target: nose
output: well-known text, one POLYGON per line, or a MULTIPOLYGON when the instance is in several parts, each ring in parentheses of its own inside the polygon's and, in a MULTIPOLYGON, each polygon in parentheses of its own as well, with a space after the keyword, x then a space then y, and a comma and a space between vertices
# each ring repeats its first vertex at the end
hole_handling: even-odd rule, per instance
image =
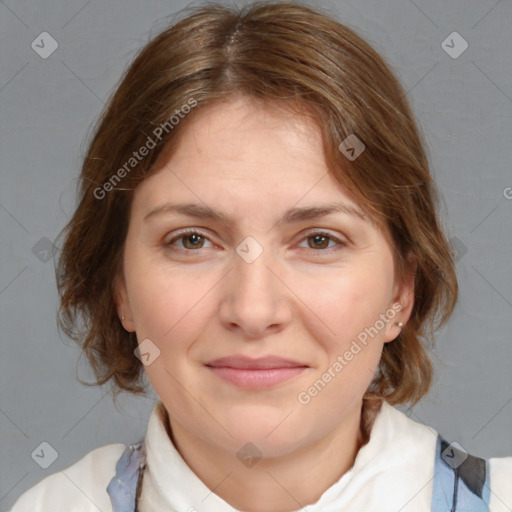
POLYGON ((232 331, 239 331, 238 335, 246 339, 259 339, 282 330, 289 323, 292 316, 291 305, 291 292, 279 275, 278 263, 269 250, 265 250, 253 261, 247 260, 236 253, 234 257, 233 269, 226 276, 220 308, 220 319, 225 328, 232 331))

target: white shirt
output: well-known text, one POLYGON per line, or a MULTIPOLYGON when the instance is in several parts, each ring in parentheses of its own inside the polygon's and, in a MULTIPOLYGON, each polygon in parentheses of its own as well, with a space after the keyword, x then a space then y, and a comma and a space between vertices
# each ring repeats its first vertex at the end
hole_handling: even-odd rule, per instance
MULTIPOLYGON (((411 419, 385 401, 374 422, 368 442, 358 451, 354 464, 340 479, 324 492, 316 503, 307 505, 307 512, 374 512, 430 512, 437 431, 411 419)), ((146 465, 139 508, 139 512, 238 512, 234 508, 210 490, 206 486, 189 467, 174 446, 164 425, 163 404, 159 401, 154 407, 149 420, 146 438, 146 465)), ((106 488, 115 473, 115 466, 125 448, 124 444, 112 444, 91 451, 83 458, 63 471, 50 475, 23 494, 12 508, 12 512, 113 512, 106 488)), ((491 490, 490 512, 512 512, 512 457, 489 458, 491 490)))

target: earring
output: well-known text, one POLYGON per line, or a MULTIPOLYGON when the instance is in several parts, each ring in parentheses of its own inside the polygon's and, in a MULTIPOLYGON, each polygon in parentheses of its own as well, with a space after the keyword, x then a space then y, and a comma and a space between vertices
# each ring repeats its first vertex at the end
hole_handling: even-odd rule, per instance
POLYGON ((124 309, 123 305, 121 305, 122 309, 122 316, 121 320, 124 320, 125 318, 124 313, 124 309))
POLYGON ((402 322, 398 322, 397 325, 400 329, 402 329, 404 325, 402 322))

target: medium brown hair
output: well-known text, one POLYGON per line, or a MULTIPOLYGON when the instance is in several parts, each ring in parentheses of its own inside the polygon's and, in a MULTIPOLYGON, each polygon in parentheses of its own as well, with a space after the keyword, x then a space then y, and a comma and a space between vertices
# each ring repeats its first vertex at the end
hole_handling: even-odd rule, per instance
POLYGON ((112 380, 115 396, 122 389, 136 394, 144 392, 142 363, 133 355, 137 344, 135 333, 127 333, 120 322, 113 294, 114 277, 120 272, 134 188, 151 173, 153 165, 164 147, 170 148, 186 125, 187 118, 175 124, 169 119, 184 112, 184 105, 195 103, 193 115, 203 106, 212 105, 240 95, 291 107, 299 115, 309 114, 321 130, 326 160, 335 179, 353 195, 364 210, 382 227, 393 246, 397 276, 404 276, 407 255, 414 254, 416 261, 414 304, 411 316, 398 338, 385 344, 376 377, 363 398, 383 397, 393 404, 418 401, 429 389, 433 368, 425 346, 433 341, 433 332, 450 317, 457 299, 458 289, 452 253, 441 227, 437 212, 438 196, 431 175, 422 137, 401 84, 380 55, 355 32, 320 11, 294 2, 257 2, 240 9, 214 4, 197 7, 156 36, 140 51, 124 75, 96 125, 81 169, 78 207, 60 235, 65 237, 57 268, 57 281, 60 297, 58 324, 68 336, 79 342, 94 371, 97 385, 112 380), (362 154, 352 162, 337 147, 352 133, 366 145, 362 154), (134 162, 134 151, 149 145, 149 138, 156 144, 134 162))

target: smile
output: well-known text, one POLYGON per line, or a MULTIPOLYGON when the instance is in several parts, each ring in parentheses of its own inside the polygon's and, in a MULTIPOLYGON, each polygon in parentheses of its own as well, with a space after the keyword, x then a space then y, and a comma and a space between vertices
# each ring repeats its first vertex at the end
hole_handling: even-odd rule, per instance
POLYGON ((269 369, 247 369, 227 367, 215 367, 207 366, 213 373, 222 379, 241 388, 255 390, 269 388, 288 380, 304 371, 306 367, 273 368, 269 369))

